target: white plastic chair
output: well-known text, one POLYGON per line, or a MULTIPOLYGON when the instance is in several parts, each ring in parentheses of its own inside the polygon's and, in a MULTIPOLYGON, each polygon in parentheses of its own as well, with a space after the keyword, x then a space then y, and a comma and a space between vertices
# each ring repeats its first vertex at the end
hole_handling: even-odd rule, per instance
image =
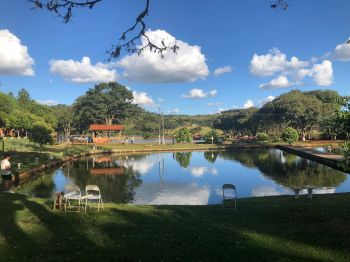
POLYGON ((76 201, 78 201, 78 211, 80 210, 81 200, 81 192, 79 186, 78 186, 74 184, 69 184, 65 186, 64 199, 64 207, 66 212, 67 207, 67 203, 70 209, 72 207, 71 202, 71 200, 76 201))
MULTIPOLYGON (((97 208, 99 212, 101 206, 103 209, 103 203, 101 194, 100 189, 97 185, 86 185, 85 191, 86 189, 86 194, 83 198, 85 199, 85 212, 86 212, 88 204, 88 201, 92 202, 93 200, 97 201, 97 208)), ((91 208, 91 203, 90 205, 90 210, 91 208)))
POLYGON ((225 201, 233 201, 234 203, 234 208, 236 211, 237 207, 237 196, 236 187, 232 184, 224 184, 222 188, 223 199, 222 202, 222 208, 225 208, 225 201))

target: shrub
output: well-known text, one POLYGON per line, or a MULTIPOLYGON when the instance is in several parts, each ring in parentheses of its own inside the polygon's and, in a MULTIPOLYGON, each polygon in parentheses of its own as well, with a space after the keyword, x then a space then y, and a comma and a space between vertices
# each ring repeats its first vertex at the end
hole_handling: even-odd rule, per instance
POLYGON ((213 130, 209 131, 206 135, 205 133, 204 139, 203 137, 205 143, 208 144, 214 143, 216 144, 220 142, 219 135, 217 131, 216 130, 213 130))
POLYGON ((259 141, 264 142, 269 141, 270 139, 268 134, 261 132, 262 133, 257 133, 256 137, 259 141))
POLYGON ((344 157, 344 158, 349 159, 350 159, 350 141, 345 141, 345 142, 340 144, 341 150, 344 157))
POLYGON ((181 128, 181 129, 177 131, 176 136, 176 142, 179 143, 190 143, 192 141, 192 137, 190 132, 189 129, 185 128, 181 128))
POLYGON ((41 123, 36 123, 32 128, 30 131, 31 131, 31 135, 30 135, 29 139, 35 143, 39 144, 41 153, 42 147, 45 144, 52 144, 53 142, 53 140, 51 134, 53 131, 53 129, 49 126, 45 124, 41 123))
POLYGON ((293 128, 291 127, 287 127, 285 131, 283 132, 282 137, 283 141, 287 142, 290 145, 295 142, 298 141, 299 135, 297 131, 293 128))

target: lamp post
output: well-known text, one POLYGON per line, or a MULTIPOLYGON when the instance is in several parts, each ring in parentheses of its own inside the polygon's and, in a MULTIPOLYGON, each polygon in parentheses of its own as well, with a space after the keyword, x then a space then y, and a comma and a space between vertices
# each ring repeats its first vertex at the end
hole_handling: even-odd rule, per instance
POLYGON ((164 113, 162 112, 160 106, 159 109, 159 117, 160 115, 159 122, 159 134, 158 136, 159 140, 159 144, 165 144, 164 129, 164 113), (161 139, 161 131, 162 133, 162 142, 161 139))
POLYGON ((162 134, 163 132, 162 137, 162 144, 165 144, 164 129, 164 114, 162 111, 162 127, 163 125, 162 130, 162 134))
POLYGON ((161 143, 161 117, 160 113, 161 111, 160 107, 159 106, 159 116, 160 114, 159 122, 159 129, 158 140, 160 146, 161 143))

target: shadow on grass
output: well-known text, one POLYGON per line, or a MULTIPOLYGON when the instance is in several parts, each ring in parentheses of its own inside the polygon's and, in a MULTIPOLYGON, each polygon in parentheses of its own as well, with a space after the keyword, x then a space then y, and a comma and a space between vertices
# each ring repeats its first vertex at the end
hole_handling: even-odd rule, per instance
POLYGON ((94 244, 81 233, 76 230, 74 224, 79 224, 78 218, 64 219, 56 213, 50 211, 45 206, 34 201, 28 200, 25 196, 18 194, 0 194, 2 205, 2 213, 0 217, 0 234, 6 242, 8 249, 6 253, 12 255, 1 258, 2 252, 0 254, 0 261, 54 261, 62 260, 62 256, 79 261, 82 252, 86 252, 88 247, 89 252, 94 252, 96 248, 94 244))
POLYGON ((117 232, 124 235, 123 243, 128 246, 129 252, 125 254, 132 257, 133 253, 132 244, 139 240, 142 244, 138 248, 138 252, 148 255, 143 257, 147 260, 185 260, 189 259, 204 261, 230 261, 234 260, 241 261, 274 261, 278 260, 299 261, 317 261, 325 259, 331 261, 346 261, 345 256, 344 258, 328 246, 321 246, 316 236, 310 236, 307 231, 308 239, 299 239, 295 236, 288 235, 294 232, 282 224, 271 225, 270 219, 263 218, 259 222, 259 215, 250 220, 244 213, 236 213, 230 210, 223 210, 217 207, 152 207, 153 211, 140 217, 139 211, 125 210, 111 210, 123 221, 128 221, 127 226, 119 225, 115 223, 107 223, 101 228, 101 232, 117 232), (147 250, 156 250, 156 253, 148 253, 147 250))
POLYGON ((80 261, 140 261, 175 261, 277 261, 349 261, 349 252, 346 248, 350 244, 348 223, 349 209, 342 209, 337 206, 349 202, 350 194, 336 200, 331 202, 315 199, 311 202, 303 199, 292 202, 290 198, 254 199, 240 201, 239 211, 223 210, 218 206, 134 206, 126 205, 112 206, 107 204, 103 212, 77 213, 51 212, 44 203, 28 199, 23 196, 2 194, 0 200, 3 215, 0 216, 0 233, 5 240, 8 248, 8 252, 0 253, 0 261, 35 261, 39 258, 49 261, 75 260, 80 261), (1 255, 11 253, 12 257, 1 257, 1 255))

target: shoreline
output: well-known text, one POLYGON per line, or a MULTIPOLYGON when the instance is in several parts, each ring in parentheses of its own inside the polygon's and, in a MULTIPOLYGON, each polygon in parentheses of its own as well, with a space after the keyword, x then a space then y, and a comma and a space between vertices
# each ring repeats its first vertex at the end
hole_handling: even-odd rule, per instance
MULTIPOLYGON (((170 148, 168 144, 164 145, 153 144, 149 145, 142 145, 148 148, 140 148, 140 145, 135 145, 134 149, 132 144, 125 148, 113 148, 113 146, 107 145, 107 148, 92 150, 77 154, 73 154, 67 157, 63 157, 60 159, 56 159, 49 163, 36 167, 24 172, 20 172, 18 176, 19 181, 18 185, 22 184, 30 180, 40 173, 60 166, 70 161, 96 155, 121 154, 146 153, 160 152, 205 151, 227 151, 257 149, 261 149, 276 148, 283 151, 294 154, 325 165, 343 172, 347 172, 344 168, 338 165, 343 159, 338 156, 335 159, 333 154, 318 152, 310 148, 298 146, 292 146, 280 144, 255 144, 257 143, 249 144, 244 143, 236 145, 212 145, 202 144, 194 146, 188 146, 182 147, 178 145, 171 145, 170 148)), ((95 144, 94 146, 98 148, 102 145, 95 144)))

